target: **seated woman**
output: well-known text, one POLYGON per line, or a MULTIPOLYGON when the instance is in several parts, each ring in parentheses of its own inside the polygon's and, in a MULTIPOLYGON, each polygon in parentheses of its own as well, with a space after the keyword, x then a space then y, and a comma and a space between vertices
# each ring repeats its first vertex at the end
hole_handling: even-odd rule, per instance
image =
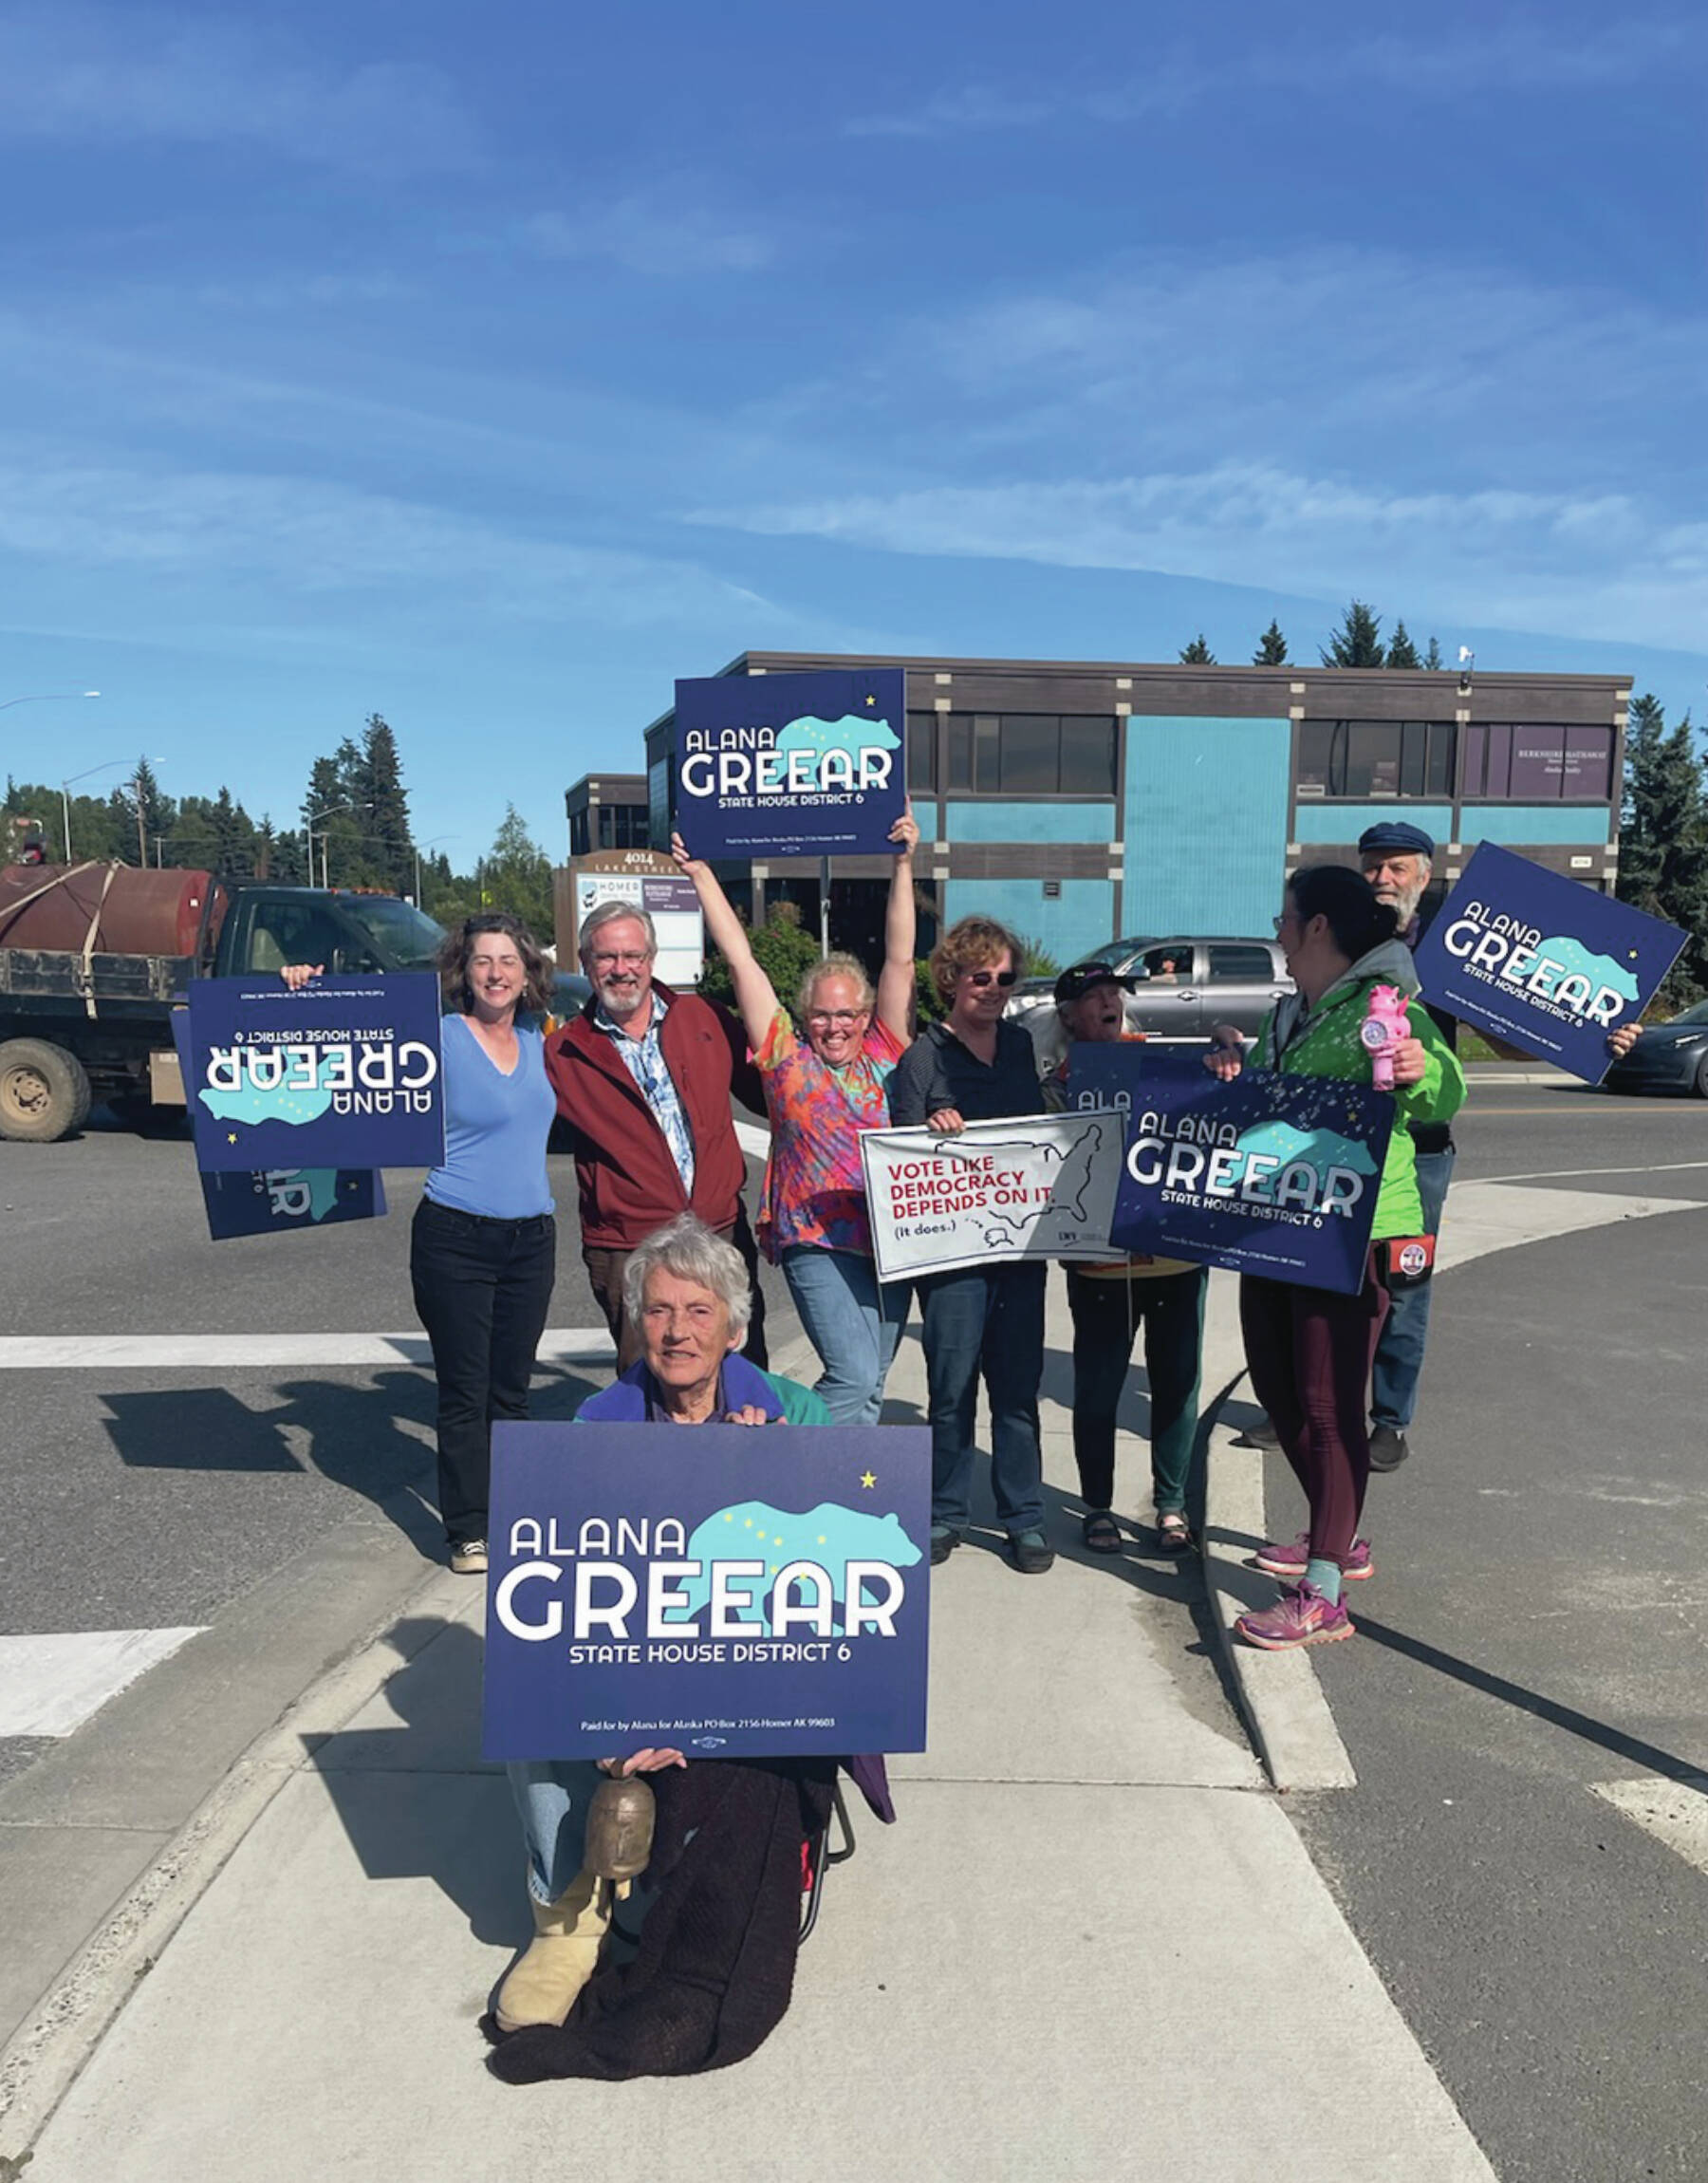
MULTIPOLYGON (((684 1212, 635 1250, 624 1271, 626 1312, 642 1333, 643 1353, 613 1385, 582 1404, 577 1422, 818 1426, 831 1422, 823 1402, 809 1389, 756 1367, 738 1353, 746 1334, 750 1289, 741 1254, 692 1214, 684 1212)), ((502 1984, 493 2014, 500 2034, 561 2026, 597 1967, 610 1909, 597 1876, 583 1869, 588 1807, 601 1774, 662 1773, 687 1765, 676 1748, 646 1748, 622 1761, 531 1761, 508 1767, 524 1835, 535 1938, 502 1984)), ((610 2039, 594 2059, 556 2040, 500 2046, 492 2066, 511 2080, 565 2075, 620 2076, 706 2064, 638 2057, 633 2067, 613 2065, 610 2039)), ((882 1758, 863 1756, 844 1761, 877 1816, 894 1819, 882 1758)), ((696 1777, 728 1775, 739 1763, 696 1761, 696 1777)), ((834 1762, 797 1762, 828 1781, 834 1762)), ((789 1762, 775 1762, 769 1772, 789 1771, 789 1762)), ((730 2059, 726 2027, 720 2058, 730 2059)))

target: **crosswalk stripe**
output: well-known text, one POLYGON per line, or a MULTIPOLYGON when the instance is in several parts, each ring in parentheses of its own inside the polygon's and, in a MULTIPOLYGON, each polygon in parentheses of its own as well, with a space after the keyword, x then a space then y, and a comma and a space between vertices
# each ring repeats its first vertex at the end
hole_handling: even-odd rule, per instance
MULTIPOLYGON (((418 1331, 404 1333, 232 1334, 154 1335, 0 1336, 0 1370, 301 1368, 388 1365, 431 1366, 431 1351, 426 1335, 418 1331)), ((607 1363, 615 1349, 607 1329, 600 1328, 548 1329, 539 1345, 538 1361, 547 1364, 607 1363)))
POLYGON ((1708 1874, 1708 1776, 1676 1782, 1646 1775, 1589 1784, 1594 1793, 1699 1871, 1708 1874))
POLYGON ((62 1738, 69 1735, 111 1698, 201 1632, 204 1625, 158 1629, 0 1636, 0 1736, 62 1738))

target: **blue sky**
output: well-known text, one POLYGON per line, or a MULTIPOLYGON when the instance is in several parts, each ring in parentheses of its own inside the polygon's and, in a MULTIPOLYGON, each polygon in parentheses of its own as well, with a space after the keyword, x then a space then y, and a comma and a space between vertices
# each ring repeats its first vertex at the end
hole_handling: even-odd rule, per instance
POLYGON ((1489 668, 1622 672, 1700 718, 1708 658, 1701 123, 1708 23, 1699 8, 1345 8, 883 7, 448 5, 442 0, 174 9, 25 0, 0 21, 0 695, 100 686, 101 700, 0 714, 0 762, 38 779, 147 752, 173 792, 216 788, 296 824, 310 761, 380 709, 399 731, 418 834, 469 866, 513 799, 554 858, 566 852, 562 789, 586 770, 640 769, 641 730, 687 675, 753 648, 1169 659, 1200 626, 1222 660, 1247 659, 1272 612, 1309 660, 1353 591, 1489 668))

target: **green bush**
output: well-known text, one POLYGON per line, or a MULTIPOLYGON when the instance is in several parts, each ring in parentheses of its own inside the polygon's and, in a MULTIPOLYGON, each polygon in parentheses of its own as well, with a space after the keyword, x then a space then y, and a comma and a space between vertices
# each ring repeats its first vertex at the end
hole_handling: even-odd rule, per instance
MULTIPOLYGON (((769 978, 781 1003, 792 1014, 798 989, 804 976, 821 959, 817 936, 802 928, 798 905, 786 900, 772 904, 762 930, 749 932, 754 958, 769 978)), ((709 946, 699 992, 733 1005, 733 985, 728 962, 715 949, 709 946)))

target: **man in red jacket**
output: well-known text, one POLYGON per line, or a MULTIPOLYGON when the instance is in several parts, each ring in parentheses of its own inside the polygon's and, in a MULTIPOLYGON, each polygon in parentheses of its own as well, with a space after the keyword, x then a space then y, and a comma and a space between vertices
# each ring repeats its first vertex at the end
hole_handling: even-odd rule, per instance
POLYGON ((749 1267, 753 1307, 743 1354, 763 1369, 767 1360, 756 1250, 741 1194, 747 1169, 730 1109, 732 1093, 757 1115, 766 1113, 761 1080, 735 1017, 715 1002, 655 983, 656 933, 648 912, 613 900, 597 905, 584 922, 579 938, 582 964, 595 991, 582 1012, 547 1040, 546 1060, 561 1115, 571 1130, 577 1170, 584 1262, 617 1345, 620 1372, 642 1353, 640 1331, 625 1320, 622 1278, 629 1254, 659 1227, 688 1209, 735 1245, 749 1267))

